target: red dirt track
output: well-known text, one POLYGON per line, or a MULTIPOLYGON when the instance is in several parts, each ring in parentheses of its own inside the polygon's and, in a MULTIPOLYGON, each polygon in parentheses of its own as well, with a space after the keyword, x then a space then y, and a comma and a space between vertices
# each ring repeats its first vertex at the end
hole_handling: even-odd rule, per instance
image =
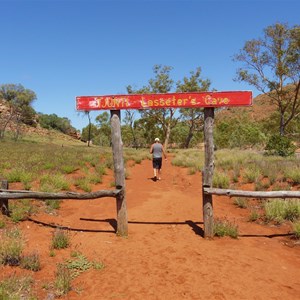
MULTIPOLYGON (((71 235, 71 248, 56 251, 56 257, 50 257, 49 250, 53 228, 29 221, 22 222, 21 226, 27 240, 27 252, 37 248, 41 256, 42 270, 32 275, 36 281, 36 285, 41 287, 44 283, 53 281, 57 263, 70 258, 71 251, 80 251, 90 260, 104 261, 105 267, 102 271, 91 269, 78 276, 72 283, 73 290, 62 299, 99 300, 116 299, 120 300, 149 299, 169 300, 194 299, 293 299, 300 299, 300 246, 292 243, 289 237, 281 235, 291 230, 288 224, 280 227, 252 223, 248 222, 249 211, 235 207, 232 200, 226 197, 214 197, 214 217, 219 218, 226 218, 238 224, 240 237, 236 239, 226 238, 204 239, 202 235, 203 229, 201 182, 201 174, 187 175, 187 169, 172 166, 170 160, 163 162, 162 180, 157 182, 151 180, 152 175, 151 162, 145 161, 129 168, 129 178, 126 182, 126 191, 129 225, 129 238, 118 237, 115 233, 116 204, 114 198, 103 198, 98 200, 78 201, 64 201, 57 215, 39 214, 31 218, 46 223, 69 227, 71 235)), ((110 173, 101 185, 96 186, 94 190, 110 188, 110 184, 113 180, 110 173)), ((39 291, 41 299, 50 299, 49 291, 39 291)), ((10 270, 5 266, 6 273, 10 270)))

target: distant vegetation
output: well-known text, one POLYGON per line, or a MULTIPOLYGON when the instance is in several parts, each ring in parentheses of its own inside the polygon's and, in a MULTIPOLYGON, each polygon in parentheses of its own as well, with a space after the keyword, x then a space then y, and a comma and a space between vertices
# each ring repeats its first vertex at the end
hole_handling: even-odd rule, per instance
MULTIPOLYGON (((249 108, 243 110, 238 108, 222 109, 215 109, 216 113, 214 135, 216 148, 266 149, 269 155, 290 156, 296 151, 294 145, 300 142, 300 87, 299 70, 300 66, 299 45, 300 29, 299 25, 289 27, 285 24, 277 23, 264 29, 264 37, 247 41, 242 49, 234 57, 234 61, 239 63, 236 80, 245 82, 263 94, 254 99, 253 111, 249 108), (261 105, 261 110, 255 109, 261 105)), ((171 108, 138 111, 132 110, 122 111, 122 138, 124 146, 135 148, 149 147, 155 137, 159 137, 164 143, 165 148, 191 148, 199 146, 203 141, 203 132, 204 114, 202 108, 179 109, 171 108)), ((54 130, 77 137, 76 130, 68 119, 54 114, 49 114, 36 113, 32 107, 32 103, 37 99, 35 93, 19 84, 1 84, 0 89, 0 140, 8 130, 16 141, 22 136, 22 124, 54 130)), ((149 79, 146 85, 136 88, 130 85, 126 86, 127 94, 183 92, 197 92, 215 90, 212 86, 211 80, 203 77, 201 67, 196 67, 190 74, 175 82, 171 75, 172 66, 154 65, 153 69, 154 77, 149 79)), ((81 139, 90 145, 111 146, 110 116, 108 112, 99 113, 95 120, 95 125, 91 122, 89 112, 85 112, 89 121, 87 126, 81 131, 81 139)))

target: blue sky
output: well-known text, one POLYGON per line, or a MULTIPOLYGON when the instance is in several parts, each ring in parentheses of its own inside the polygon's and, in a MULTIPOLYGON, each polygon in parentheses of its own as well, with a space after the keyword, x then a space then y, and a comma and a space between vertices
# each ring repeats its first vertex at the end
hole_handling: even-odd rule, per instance
MULTIPOLYGON (((0 84, 14 83, 21 84, 26 88, 33 90, 38 96, 33 105, 36 111, 46 114, 54 113, 61 117, 67 117, 73 126, 80 130, 89 124, 87 118, 75 111, 75 96, 124 94, 128 85, 139 88, 147 84, 149 79, 154 77, 153 66, 159 64, 173 67, 171 75, 175 82, 182 79, 199 66, 202 70, 202 77, 212 80, 211 87, 219 91, 252 90, 254 95, 258 94, 251 86, 233 81, 238 64, 232 61, 232 57, 241 49, 246 41, 262 37, 264 28, 277 22, 286 23, 290 26, 299 25, 300 1, 296 0, 230 0, 200 0, 196 1, 188 0, 175 1, 169 0, 111 1, 90 0, 0 0, 0 84)), ((93 117, 102 112, 92 112, 93 117)))

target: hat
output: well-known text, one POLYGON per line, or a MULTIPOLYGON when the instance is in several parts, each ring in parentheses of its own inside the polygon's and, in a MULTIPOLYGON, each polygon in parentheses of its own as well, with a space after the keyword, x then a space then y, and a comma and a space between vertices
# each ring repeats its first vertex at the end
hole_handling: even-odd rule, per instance
POLYGON ((155 138, 155 142, 158 142, 159 140, 159 138, 155 138))

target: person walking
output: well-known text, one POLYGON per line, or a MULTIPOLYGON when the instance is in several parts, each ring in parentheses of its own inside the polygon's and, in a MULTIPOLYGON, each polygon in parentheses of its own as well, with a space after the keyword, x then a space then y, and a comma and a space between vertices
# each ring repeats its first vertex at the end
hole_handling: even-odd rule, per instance
POLYGON ((167 156, 163 146, 160 142, 159 138, 155 138, 155 143, 152 144, 150 148, 150 152, 152 155, 152 161, 154 176, 154 181, 158 180, 162 180, 161 179, 162 158, 163 154, 166 160, 167 158, 167 156))

